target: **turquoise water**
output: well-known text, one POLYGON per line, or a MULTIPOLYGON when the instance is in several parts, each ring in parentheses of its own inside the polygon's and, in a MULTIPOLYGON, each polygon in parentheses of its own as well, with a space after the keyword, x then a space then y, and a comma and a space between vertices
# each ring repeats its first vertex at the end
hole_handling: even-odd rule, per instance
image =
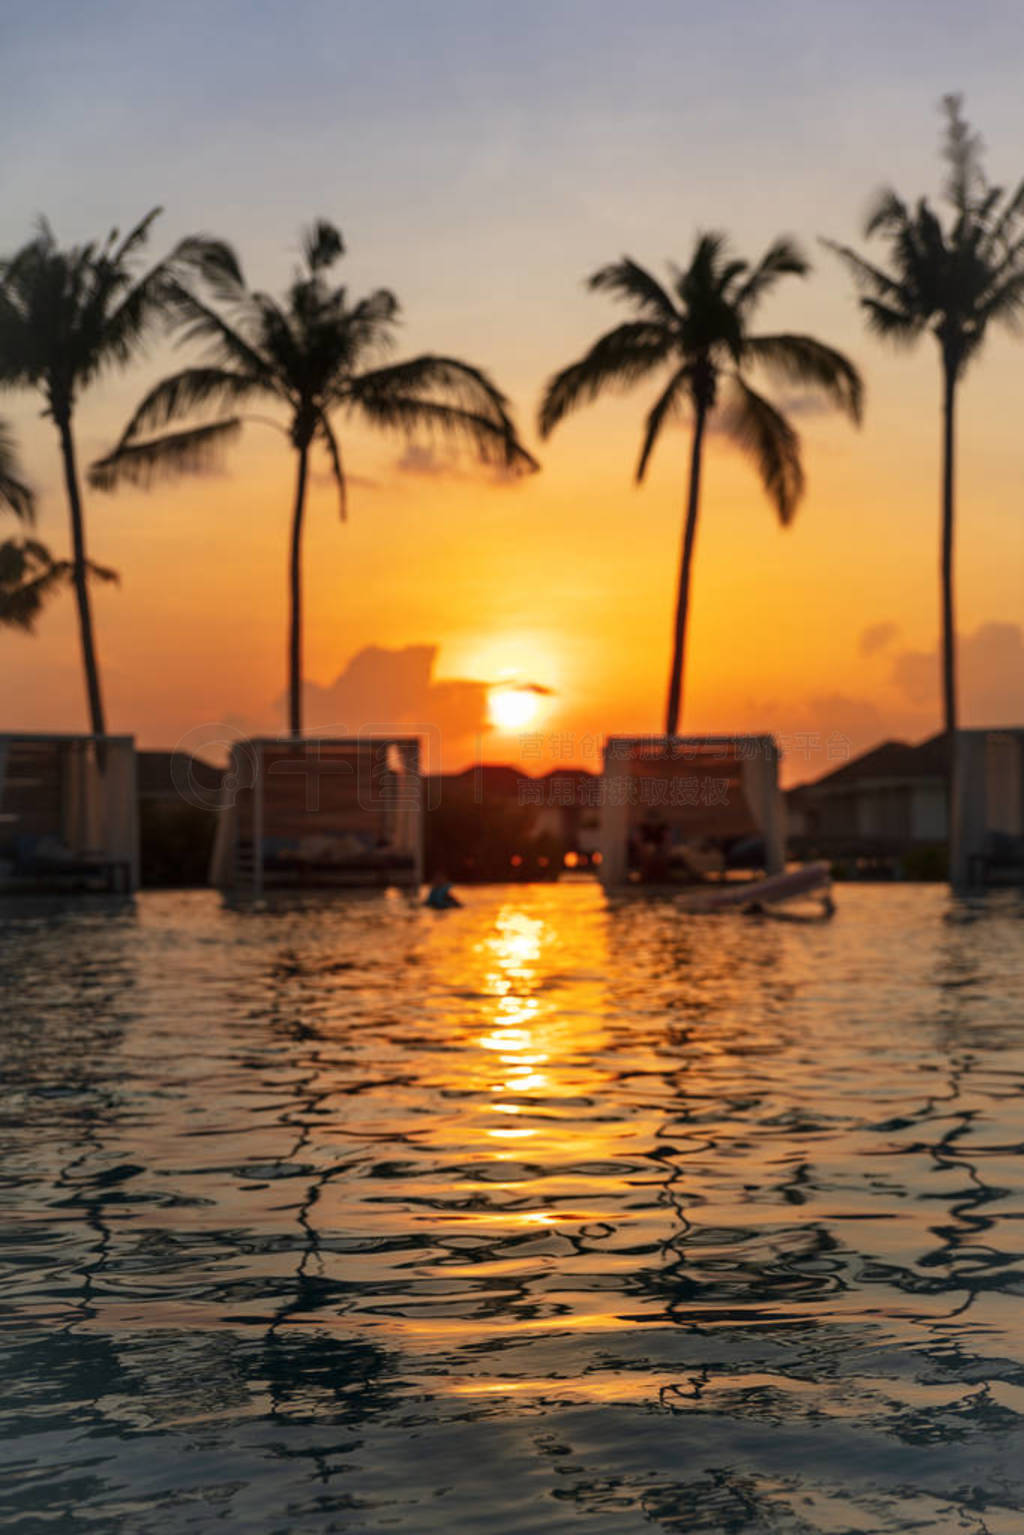
POLYGON ((206 892, 144 894, 133 908, 40 909, 0 924, 3 1203, 0 1524, 18 1531, 513 1532, 833 1532, 1019 1535, 1024 1523, 1024 906, 1010 899, 962 909, 937 887, 844 888, 830 925, 687 916, 665 902, 608 903, 593 885, 473 889, 466 910, 434 916, 391 896, 235 912, 206 892))

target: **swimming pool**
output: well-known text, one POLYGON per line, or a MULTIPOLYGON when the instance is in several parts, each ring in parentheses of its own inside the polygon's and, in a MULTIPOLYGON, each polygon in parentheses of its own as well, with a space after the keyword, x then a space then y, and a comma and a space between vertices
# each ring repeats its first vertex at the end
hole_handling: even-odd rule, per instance
POLYGON ((26 1531, 487 1532, 970 1532, 1019 1535, 1024 1516, 1024 904, 1011 898, 958 908, 940 887, 848 887, 829 925, 686 916, 665 901, 612 901, 587 883, 469 890, 465 910, 433 915, 390 895, 232 911, 210 892, 144 893, 133 906, 41 907, 0 924, 3 1197, 1 1522, 26 1531))

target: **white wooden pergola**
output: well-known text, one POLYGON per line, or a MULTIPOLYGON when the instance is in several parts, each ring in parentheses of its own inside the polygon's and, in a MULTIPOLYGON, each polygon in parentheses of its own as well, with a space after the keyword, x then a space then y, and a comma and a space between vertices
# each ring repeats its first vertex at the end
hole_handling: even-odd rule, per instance
POLYGON ((417 886, 422 882, 422 785, 419 738, 408 736, 365 735, 356 737, 306 738, 257 738, 235 742, 222 785, 217 834, 210 871, 211 883, 228 890, 260 896, 268 888, 313 888, 417 886))
POLYGON ((631 881, 631 845, 643 827, 656 820, 669 847, 709 840, 761 840, 766 874, 782 872, 785 859, 784 807, 778 781, 779 749, 771 736, 669 737, 665 736, 611 736, 605 742, 601 797, 601 879, 606 888, 622 887, 631 881))
POLYGON ((954 890, 964 891, 994 883, 1024 884, 1024 728, 960 730, 957 735, 954 789, 950 831, 950 877, 954 890))
POLYGON ((8 733, 0 735, 0 889, 12 891, 34 889, 131 891, 137 887, 139 875, 135 748, 132 736, 8 733))

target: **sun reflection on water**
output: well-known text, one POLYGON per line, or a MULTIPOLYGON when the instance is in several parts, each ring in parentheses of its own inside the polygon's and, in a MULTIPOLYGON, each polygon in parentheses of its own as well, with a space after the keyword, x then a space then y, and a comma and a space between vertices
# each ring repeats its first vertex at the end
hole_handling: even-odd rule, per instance
MULTIPOLYGON (((477 948, 486 967, 482 989, 495 1000, 493 1028, 475 1041, 481 1049, 496 1057, 494 1078, 489 1085, 492 1094, 523 1095, 542 1092, 551 1086, 550 1073, 541 1069, 550 1061, 550 1051, 540 1040, 545 1020, 539 997, 528 994, 537 984, 546 929, 543 921, 507 907, 498 916, 494 930, 477 948)), ((529 1140, 537 1134, 535 1127, 491 1127, 486 1134, 495 1141, 529 1140)), ((492 1112, 519 1116, 530 1106, 517 1099, 490 1104, 492 1112)))

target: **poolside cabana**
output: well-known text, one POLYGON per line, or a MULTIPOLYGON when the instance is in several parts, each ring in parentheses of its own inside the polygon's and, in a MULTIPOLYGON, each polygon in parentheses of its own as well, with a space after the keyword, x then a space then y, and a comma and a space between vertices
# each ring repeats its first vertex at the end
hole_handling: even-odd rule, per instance
POLYGON ((0 893, 99 891, 128 892, 138 885, 138 851, 134 738, 63 735, 4 734, 0 736, 0 893))
POLYGON ((1024 886, 1024 728, 963 730, 958 732, 950 854, 950 877, 954 889, 965 890, 1001 885, 1024 886))
POLYGON ((784 809, 778 783, 779 750, 770 736, 662 737, 609 737, 605 744, 601 797, 601 880, 608 889, 633 884, 674 885, 746 868, 773 874, 783 871, 785 854, 784 809))
POLYGON ((368 736, 351 738, 291 739, 263 738, 235 742, 222 786, 217 835, 211 865, 211 882, 223 889, 258 895, 269 889, 417 886, 422 882, 422 786, 419 739, 406 736, 368 736))

